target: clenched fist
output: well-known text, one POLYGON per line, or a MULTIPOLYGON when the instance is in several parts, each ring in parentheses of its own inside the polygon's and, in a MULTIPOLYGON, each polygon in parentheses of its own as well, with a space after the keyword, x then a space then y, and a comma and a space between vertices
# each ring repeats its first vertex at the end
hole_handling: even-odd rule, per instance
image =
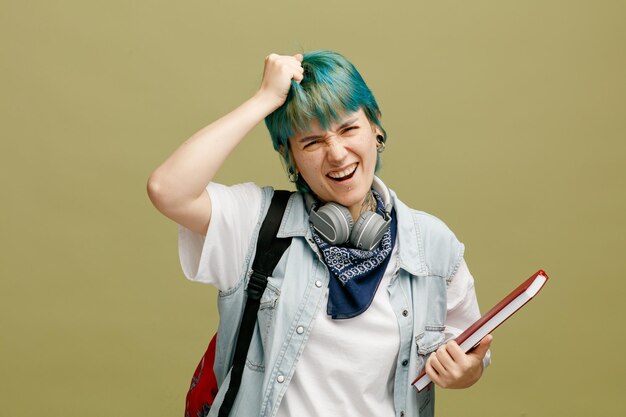
POLYGON ((292 79, 298 83, 302 82, 304 70, 301 65, 303 58, 303 54, 297 54, 292 56, 280 55, 272 53, 266 57, 262 82, 257 94, 262 96, 274 103, 276 108, 280 107, 285 101, 288 95, 291 85, 292 79))

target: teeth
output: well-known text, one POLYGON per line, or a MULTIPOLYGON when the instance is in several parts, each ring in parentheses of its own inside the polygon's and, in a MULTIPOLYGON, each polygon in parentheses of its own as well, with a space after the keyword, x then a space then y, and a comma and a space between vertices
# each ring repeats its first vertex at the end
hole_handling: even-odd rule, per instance
POLYGON ((346 176, 351 174, 356 169, 357 163, 355 163, 342 170, 343 171, 334 172, 330 172, 329 171, 328 176, 335 179, 342 178, 346 176))

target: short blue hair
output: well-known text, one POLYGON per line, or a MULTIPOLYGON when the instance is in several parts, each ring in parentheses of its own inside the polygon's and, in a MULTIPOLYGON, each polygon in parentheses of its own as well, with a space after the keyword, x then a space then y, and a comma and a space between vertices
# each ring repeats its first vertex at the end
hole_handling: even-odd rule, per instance
MULTIPOLYGON (((277 109, 264 119, 270 134, 274 148, 281 153, 290 176, 296 173, 289 149, 289 138, 298 132, 308 130, 312 120, 317 120, 322 128, 326 129, 339 119, 342 115, 355 112, 362 108, 368 120, 379 128, 383 135, 383 143, 388 137, 379 120, 381 112, 371 91, 353 64, 339 53, 326 50, 319 50, 303 54, 302 66, 304 70, 303 80, 299 83, 293 80, 286 101, 277 109)), ((295 184, 298 190, 304 192, 310 190, 305 182, 300 176, 295 184)), ((375 172, 378 172, 381 162, 379 153, 375 172)))

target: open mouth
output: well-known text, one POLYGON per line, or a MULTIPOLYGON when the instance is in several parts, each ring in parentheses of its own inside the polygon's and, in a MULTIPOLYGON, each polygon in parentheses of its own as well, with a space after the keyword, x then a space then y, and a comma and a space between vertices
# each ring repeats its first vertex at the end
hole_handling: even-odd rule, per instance
POLYGON ((353 177, 354 173, 355 173, 359 163, 355 163, 351 165, 340 171, 328 173, 327 177, 334 181, 339 182, 345 181, 353 177))

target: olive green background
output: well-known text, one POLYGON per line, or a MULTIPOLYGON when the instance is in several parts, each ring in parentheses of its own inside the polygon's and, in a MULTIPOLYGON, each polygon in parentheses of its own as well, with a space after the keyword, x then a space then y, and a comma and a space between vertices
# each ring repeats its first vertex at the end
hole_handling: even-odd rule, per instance
MULTIPOLYGON (((461 391, 438 390, 437 416, 620 416, 625 371, 623 323, 626 285, 624 281, 626 155, 626 4, 622 1, 439 1, 435 2, 157 1, 0 1, 1 216, 0 309, 0 416, 182 416, 185 395, 192 373, 217 323, 214 288, 185 281, 178 262, 176 225, 153 209, 145 191, 147 176, 187 137, 243 102, 260 84, 264 57, 272 52, 287 54, 323 48, 337 50, 353 61, 377 97, 389 137, 381 177, 410 205, 441 217, 466 245, 466 255, 484 312, 536 269, 544 268, 551 277, 541 295, 494 333, 493 363, 477 386, 461 391)), ((228 184, 247 181, 289 187, 264 126, 258 126, 225 164, 216 180, 228 184)))

